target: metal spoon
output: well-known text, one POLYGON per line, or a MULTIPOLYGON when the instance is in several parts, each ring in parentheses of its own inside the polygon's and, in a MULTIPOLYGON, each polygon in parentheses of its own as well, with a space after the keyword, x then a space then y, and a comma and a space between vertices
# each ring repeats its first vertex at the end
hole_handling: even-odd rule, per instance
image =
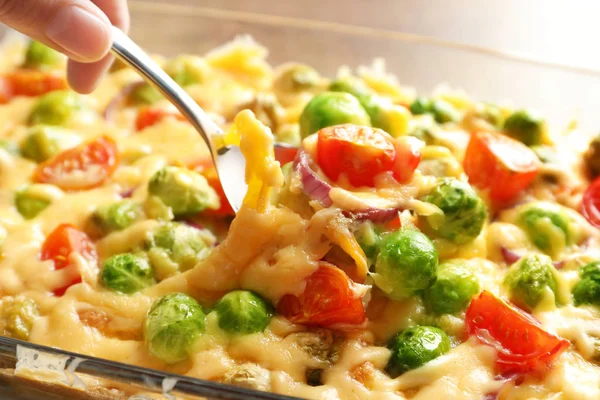
POLYGON ((200 134, 210 150, 212 158, 221 182, 225 194, 233 209, 237 212, 240 208, 247 189, 245 181, 245 160, 238 146, 225 146, 217 149, 212 140, 213 136, 223 134, 222 130, 216 125, 193 99, 138 46, 120 29, 113 27, 113 43, 111 52, 119 59, 135 69, 141 75, 153 86, 159 90, 184 115, 200 134))

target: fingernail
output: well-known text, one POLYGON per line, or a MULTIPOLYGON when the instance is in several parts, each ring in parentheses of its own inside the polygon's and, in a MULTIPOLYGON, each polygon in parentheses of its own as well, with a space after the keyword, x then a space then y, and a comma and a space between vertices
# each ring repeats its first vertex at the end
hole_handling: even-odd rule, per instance
POLYGON ((96 61, 102 58, 108 51, 110 44, 110 35, 108 30, 107 23, 91 13, 79 7, 73 6, 64 6, 55 16, 50 22, 47 28, 46 35, 53 42, 64 49, 67 53, 71 53, 78 61, 87 62, 96 61))

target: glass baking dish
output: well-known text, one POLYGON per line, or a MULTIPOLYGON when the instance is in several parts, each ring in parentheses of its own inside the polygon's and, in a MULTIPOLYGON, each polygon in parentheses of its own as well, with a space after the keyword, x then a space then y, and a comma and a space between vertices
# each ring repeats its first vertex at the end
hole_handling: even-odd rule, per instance
MULTIPOLYGON (((568 61, 559 65, 506 53, 463 45, 410 34, 322 22, 154 2, 131 1, 132 21, 131 37, 150 52, 171 56, 182 53, 204 53, 242 34, 249 34, 270 50, 269 61, 274 65, 289 61, 298 61, 314 66, 325 75, 333 76, 342 64, 354 68, 360 65, 371 65, 376 58, 384 58, 387 71, 396 75, 402 85, 413 87, 419 92, 428 93, 442 82, 482 100, 535 108, 548 117, 551 126, 560 130, 575 118, 583 130, 595 131, 600 125, 600 114, 596 111, 600 103, 600 72, 569 65, 568 61)), ((264 393, 94 358, 0 337, 0 398, 23 399, 144 399, 148 398, 267 399, 287 399, 291 397, 264 393), (51 379, 69 383, 65 386, 49 386, 22 375, 15 377, 12 373, 24 357, 31 357, 33 362, 51 364, 57 373, 51 379)))

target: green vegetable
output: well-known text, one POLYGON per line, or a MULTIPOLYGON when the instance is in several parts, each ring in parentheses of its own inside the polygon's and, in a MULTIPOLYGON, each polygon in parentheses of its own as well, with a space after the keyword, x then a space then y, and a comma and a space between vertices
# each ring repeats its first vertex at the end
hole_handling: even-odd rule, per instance
POLYGON ((441 99, 436 99, 418 98, 410 105, 410 110, 413 115, 429 114, 433 115, 437 123, 455 122, 460 119, 460 115, 453 105, 446 101, 441 99))
POLYGON ((480 286, 476 276, 467 266, 459 262, 447 262, 439 265, 437 279, 433 285, 425 290, 423 299, 427 309, 436 314, 455 314, 465 309, 469 304, 473 296, 480 292, 480 286))
POLYGON ((76 146, 81 142, 78 136, 66 130, 53 126, 37 125, 29 128, 27 135, 20 144, 20 149, 23 157, 27 158, 39 163, 51 158, 65 150, 76 146))
POLYGON ((441 209, 444 215, 436 214, 427 217, 427 223, 437 235, 458 244, 463 244, 471 241, 479 235, 485 223, 487 215, 485 204, 478 196, 476 192, 467 184, 453 178, 440 178, 436 187, 430 193, 423 197, 423 201, 430 203, 441 209))
POLYGON ((302 138, 300 134, 300 130, 298 124, 286 124, 279 129, 276 135, 276 141, 280 143, 288 144, 295 147, 301 147, 302 138))
POLYGON ((268 325, 273 315, 272 307, 262 298, 253 292, 242 290, 237 290, 229 293, 222 297, 214 306, 214 310, 217 314, 219 322, 219 327, 225 331, 232 334, 248 334, 258 332, 262 332, 268 325))
POLYGON ((187 360, 190 348, 204 331, 205 323, 205 315, 200 305, 191 297, 183 293, 171 293, 155 301, 148 312, 144 327, 144 335, 150 353, 165 362, 170 364, 187 360))
POLYGON ((24 64, 22 65, 26 68, 42 69, 55 67, 60 61, 60 53, 41 43, 36 41, 31 41, 26 51, 24 64))
POLYGON ((357 241, 361 247, 365 254, 369 259, 373 259, 376 257, 381 239, 381 237, 373 223, 369 221, 367 221, 361 224, 360 224, 355 233, 354 232, 357 241))
POLYGON ((465 114, 461 123, 470 131, 491 129, 496 130, 501 130, 504 124, 504 116, 500 108, 490 104, 485 104, 479 103, 465 114))
POLYGON ((552 256, 556 254, 563 248, 571 243, 573 234, 570 219, 559 205, 543 202, 529 203, 523 208, 518 217, 518 223, 526 232, 533 243, 541 250, 552 256))
POLYGON ((388 347, 392 352, 386 368, 387 371, 393 378, 405 372, 422 366, 449 351, 451 346, 450 339, 441 329, 428 326, 414 326, 394 336, 389 343, 388 347))
POLYGON ((92 215, 92 219, 97 226, 106 234, 111 232, 125 229, 141 217, 141 209, 139 205, 129 200, 125 200, 99 207, 92 215))
POLYGON ((66 91, 54 91, 40 97, 29 116, 29 123, 32 125, 42 124, 49 125, 63 125, 73 118, 74 114, 86 108, 81 96, 73 92, 65 90, 66 91))
POLYGON ((22 296, 15 297, 5 296, 0 301, 0 336, 10 337, 21 340, 28 340, 33 325, 35 321, 39 316, 39 311, 37 303, 32 299, 22 296))
POLYGON ((398 105, 394 105, 389 99, 375 95, 366 95, 359 98, 360 103, 367 112, 371 120, 372 126, 382 129, 394 137, 398 137, 404 135, 408 132, 409 128, 410 112, 404 107, 398 105))
POLYGON ((308 136, 316 132, 325 127, 341 124, 349 123, 359 125, 371 125, 370 118, 358 100, 353 96, 347 93, 337 92, 323 92, 314 97, 305 107, 300 117, 300 130, 303 138, 308 136))
POLYGON ((155 103, 163 98, 162 94, 156 89, 148 83, 143 83, 135 88, 128 96, 130 102, 136 105, 151 105, 155 103))
POLYGON ((376 260, 374 277, 376 285, 392 299, 397 300, 405 299, 414 295, 418 292, 431 286, 437 277, 438 257, 437 252, 431 240, 425 235, 417 230, 402 229, 383 237, 376 260))
POLYGON ((11 141, 4 139, 0 139, 0 148, 4 150, 11 155, 20 155, 20 147, 15 143, 11 141))
POLYGON ((170 60, 165 67, 165 72, 170 75, 173 80, 181 86, 187 86, 203 82, 207 67, 203 59, 199 57, 188 55, 181 55, 170 60))
POLYGON ((369 95, 371 92, 364 82, 364 81, 356 77, 348 76, 350 77, 339 78, 331 82, 328 90, 334 92, 343 92, 351 94, 356 97, 360 100, 361 97, 369 95))
POLYGON ((33 184, 18 190, 15 194, 15 206, 21 215, 26 219, 31 219, 35 217, 48 206, 52 203, 52 198, 47 195, 44 191, 38 189, 40 185, 33 184))
POLYGON ((509 136, 529 146, 533 145, 542 144, 545 138, 546 132, 546 125, 544 120, 536 114, 526 110, 519 110, 510 115, 506 120, 504 124, 504 133, 509 136))
POLYGON ((207 208, 218 209, 220 205, 218 196, 214 190, 203 176, 193 171, 183 168, 168 166, 157 171, 150 179, 148 188, 149 194, 158 197, 163 203, 171 208, 175 216, 179 216, 201 212, 207 208))
POLYGON ((155 283, 154 274, 153 270, 145 259, 130 253, 125 253, 110 257, 103 263, 100 274, 100 279, 104 287, 126 294, 132 294, 151 286, 155 283))
POLYGON ((581 279, 572 289, 572 293, 575 305, 577 306, 590 304, 591 305, 600 306, 600 262, 596 261, 582 266, 579 272, 581 279))
POLYGON ((509 288, 511 301, 523 308, 527 308, 531 309, 535 308, 542 299, 547 289, 550 289, 556 296, 557 292, 557 281, 555 277, 556 271, 551 260, 548 256, 537 254, 528 254, 512 265, 507 274, 504 281, 505 285, 509 288))
POLYGON ((316 88, 319 84, 321 78, 319 74, 316 70, 309 66, 301 64, 291 64, 283 68, 273 82, 273 86, 275 90, 285 93, 294 92, 300 92, 310 90, 316 88))
POLYGON ((153 231, 149 232, 144 244, 146 250, 151 264, 155 270, 157 278, 161 280, 179 271, 185 271, 192 268, 200 261, 209 255, 216 240, 210 232, 192 227, 179 223, 172 222, 159 224, 153 231))

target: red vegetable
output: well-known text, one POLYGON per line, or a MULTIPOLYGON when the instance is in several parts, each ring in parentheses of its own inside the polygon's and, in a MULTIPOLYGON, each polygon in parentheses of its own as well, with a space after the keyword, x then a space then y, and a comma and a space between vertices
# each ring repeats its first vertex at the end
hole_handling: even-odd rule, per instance
POLYGON ((537 155, 529 148, 520 142, 499 133, 491 132, 474 132, 471 137, 465 155, 463 163, 465 172, 469 177, 470 183, 481 189, 489 189, 490 198, 497 203, 504 203, 514 200, 522 191, 528 187, 536 176, 539 163, 537 155))
POLYGON ((336 324, 361 324, 366 320, 365 311, 361 298, 357 297, 351 288, 351 281, 343 271, 332 264, 321 262, 318 269, 307 279, 305 291, 298 297, 289 294, 282 297, 277 306, 278 312, 293 322, 308 325, 328 326, 336 324))
MULTIPOLYGON (((98 256, 94 244, 86 234, 69 224, 61 224, 50 233, 46 239, 43 245, 40 256, 41 260, 52 260, 54 264, 54 269, 59 270, 67 267, 71 264, 69 258, 72 253, 78 253, 82 256, 90 261, 94 265, 98 265, 98 256)), ((55 296, 62 296, 69 287, 75 284, 82 282, 81 276, 79 276, 64 286, 54 290, 55 296)))
POLYGON ((180 121, 186 121, 186 119, 179 111, 175 110, 167 110, 162 108, 154 107, 142 107, 139 111, 138 115, 136 119, 136 130, 140 131, 146 128, 154 125, 169 117, 175 118, 180 121))
POLYGON ((581 211, 583 215, 591 225, 595 226, 596 228, 600 228, 600 178, 595 179, 584 194, 582 201, 582 206, 581 211))
POLYGON ((371 208, 366 210, 356 211, 344 211, 343 214, 348 217, 354 220, 361 221, 369 220, 375 223, 384 223, 389 222, 393 220, 398 217, 399 210, 395 208, 389 209, 381 209, 371 208))
POLYGON ((569 347, 570 342, 544 330, 537 321, 523 311, 514 306, 508 304, 488 291, 484 291, 473 299, 466 313, 465 319, 467 331, 470 335, 474 335, 484 343, 494 347, 498 353, 497 365, 502 373, 516 372, 521 373, 545 371, 559 355, 569 347))
POLYGON ((65 77, 61 75, 30 69, 20 69, 6 74, 0 77, 0 104, 9 102, 13 97, 20 96, 36 97, 55 90, 60 90, 67 89, 68 87, 65 77))
POLYGON ((79 190, 88 189, 99 186, 112 175, 118 165, 118 152, 115 141, 106 136, 102 136, 90 142, 84 143, 74 148, 65 151, 39 165, 34 173, 33 180, 39 183, 47 183, 55 185, 64 190, 79 190))
POLYGON ((313 170, 310 165, 311 161, 310 156, 302 149, 300 149, 297 154, 296 158, 294 162, 294 167, 298 174, 300 175, 303 187, 303 190, 311 199, 319 201, 324 207, 328 207, 333 204, 332 199, 328 196, 332 186, 330 185, 319 177, 313 170))

